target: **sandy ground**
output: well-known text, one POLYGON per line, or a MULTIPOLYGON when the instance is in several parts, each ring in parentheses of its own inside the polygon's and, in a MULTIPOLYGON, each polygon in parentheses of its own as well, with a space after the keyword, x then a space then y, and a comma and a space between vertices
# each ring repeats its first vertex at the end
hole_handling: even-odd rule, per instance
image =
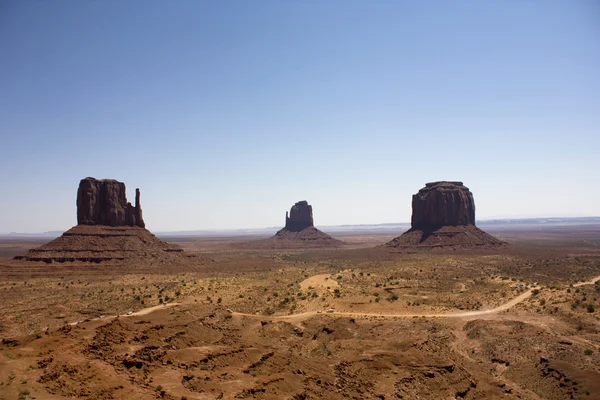
MULTIPOLYGON (((366 239, 355 238, 356 248, 337 249, 252 251, 232 248, 237 240, 226 240, 221 244, 188 241, 186 251, 202 255, 197 262, 183 265, 140 264, 17 263, 7 257, 0 260, 0 399, 55 399, 74 398, 107 399, 250 399, 390 399, 395 398, 428 399, 451 398, 590 399, 600 392, 600 284, 600 253, 594 245, 583 246, 574 232, 548 248, 548 238, 535 237, 545 246, 533 246, 526 241, 498 251, 454 251, 400 254, 364 246, 366 239)), ((597 243, 598 239, 585 230, 585 241, 597 243)), ((22 247, 20 243, 11 243, 11 253, 22 247)))

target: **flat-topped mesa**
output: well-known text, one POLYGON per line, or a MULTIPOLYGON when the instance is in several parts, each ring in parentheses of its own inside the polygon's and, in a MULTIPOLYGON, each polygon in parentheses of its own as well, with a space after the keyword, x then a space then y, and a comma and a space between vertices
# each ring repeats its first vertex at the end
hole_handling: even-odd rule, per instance
POLYGON ((412 227, 407 231, 389 242, 384 246, 401 249, 405 248, 411 251, 417 249, 456 248, 493 248, 506 245, 502 241, 488 234, 475 226, 475 208, 473 196, 469 189, 460 182, 441 181, 429 183, 412 197, 412 227))
POLYGON ((77 194, 77 217, 78 225, 88 225, 123 226, 137 226, 145 229, 145 224, 142 217, 142 213, 140 201, 140 190, 136 189, 135 207, 127 201, 125 183, 110 179, 100 180, 90 177, 81 180, 79 186, 77 194))
POLYGON ((293 232, 299 232, 307 228, 314 226, 312 207, 307 201, 299 201, 290 209, 289 216, 286 211, 286 217, 285 230, 293 232))
POLYGON ((475 206, 473 196, 469 189, 461 182, 443 181, 429 183, 416 194, 412 197, 412 209, 411 230, 421 230, 430 231, 438 229, 444 226, 462 226, 475 225, 475 206))

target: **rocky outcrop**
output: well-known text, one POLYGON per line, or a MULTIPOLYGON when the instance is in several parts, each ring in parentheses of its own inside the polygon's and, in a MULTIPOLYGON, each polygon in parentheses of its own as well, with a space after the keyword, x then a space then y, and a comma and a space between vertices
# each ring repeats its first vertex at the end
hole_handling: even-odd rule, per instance
POLYGON ((412 210, 411 229, 386 244, 387 247, 414 249, 443 248, 486 248, 505 245, 505 243, 486 233, 475 226, 475 206, 473 196, 469 189, 461 182, 442 181, 429 183, 412 197, 412 210))
POLYGON ((475 225, 475 206, 473 196, 469 189, 464 186, 462 182, 453 182, 442 181, 429 183, 416 194, 412 197, 412 210, 411 229, 434 230, 446 226, 462 226, 475 225))
POLYGON ((142 217, 142 212, 140 202, 140 191, 136 188, 136 195, 135 206, 133 206, 127 201, 125 183, 110 179, 100 180, 90 177, 81 180, 79 186, 77 194, 77 215, 78 225, 101 225, 117 227, 118 226, 137 226, 145 229, 145 224, 142 217))
POLYGON ((267 249, 325 248, 341 247, 345 243, 334 238, 314 227, 312 207, 307 201, 299 201, 293 205, 289 213, 286 213, 286 222, 285 227, 281 229, 271 238, 236 244, 235 247, 242 248, 267 249))
POLYGON ((32 262, 61 263, 122 263, 141 262, 145 265, 165 265, 169 263, 185 263, 188 259, 180 247, 164 242, 145 229, 140 202, 140 190, 136 189, 135 206, 127 202, 125 183, 110 179, 100 180, 89 177, 80 181, 77 196, 77 213, 78 225, 65 232, 58 238, 37 248, 31 249, 26 255, 16 257, 16 259, 32 262))
POLYGON ((56 239, 37 248, 29 250, 26 255, 15 257, 15 259, 34 262, 57 263, 73 262, 86 263, 127 263, 140 261, 147 265, 153 264, 160 265, 167 263, 179 263, 187 261, 180 247, 164 242, 147 230, 134 226, 120 226, 116 227, 103 225, 90 225, 82 224, 72 228, 56 239))
POLYGON ((289 215, 286 211, 286 217, 285 230, 292 232, 299 232, 307 228, 314 226, 312 207, 306 200, 295 203, 290 210, 289 215))

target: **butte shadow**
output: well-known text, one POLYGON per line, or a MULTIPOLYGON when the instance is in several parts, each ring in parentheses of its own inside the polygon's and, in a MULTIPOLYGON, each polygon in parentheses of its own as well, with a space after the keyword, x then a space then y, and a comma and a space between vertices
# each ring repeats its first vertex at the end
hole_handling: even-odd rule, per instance
POLYGON ((314 227, 314 223, 312 206, 305 200, 297 202, 293 205, 289 213, 286 212, 286 218, 285 227, 280 230, 271 238, 240 243, 236 247, 246 248, 269 249, 331 248, 339 247, 345 244, 344 242, 336 239, 314 227))
POLYGON ((484 232, 475 225, 475 205, 472 192, 460 182, 441 181, 429 183, 412 197, 412 209, 411 228, 400 236, 393 239, 383 246, 395 248, 417 249, 440 248, 492 248, 506 245, 506 243, 484 232))
POLYGON ((125 184, 112 179, 100 180, 89 177, 80 181, 77 193, 77 216, 78 224, 53 241, 31 250, 24 256, 14 257, 18 260, 49 262, 81 262, 126 261, 137 260, 154 263, 177 262, 182 261, 186 258, 182 253, 182 249, 159 239, 145 228, 140 201, 140 190, 136 189, 135 207, 127 202, 125 184))

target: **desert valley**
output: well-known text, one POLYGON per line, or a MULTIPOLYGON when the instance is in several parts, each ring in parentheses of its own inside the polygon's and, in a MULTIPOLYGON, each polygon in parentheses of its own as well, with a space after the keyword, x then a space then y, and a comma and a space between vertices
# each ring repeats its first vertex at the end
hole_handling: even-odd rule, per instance
POLYGON ((127 203, 123 182, 88 178, 81 180, 77 194, 77 225, 54 240, 27 238, 4 238, 0 245, 0 399, 52 399, 75 398, 106 399, 251 399, 593 399, 600 395, 600 222, 561 223, 529 226, 486 225, 488 233, 476 226, 473 194, 460 182, 431 182, 413 196, 411 228, 406 232, 358 232, 326 233, 314 227, 313 208, 306 200, 295 203, 286 217, 284 227, 272 237, 155 236, 145 228, 139 190, 134 205, 127 203))

